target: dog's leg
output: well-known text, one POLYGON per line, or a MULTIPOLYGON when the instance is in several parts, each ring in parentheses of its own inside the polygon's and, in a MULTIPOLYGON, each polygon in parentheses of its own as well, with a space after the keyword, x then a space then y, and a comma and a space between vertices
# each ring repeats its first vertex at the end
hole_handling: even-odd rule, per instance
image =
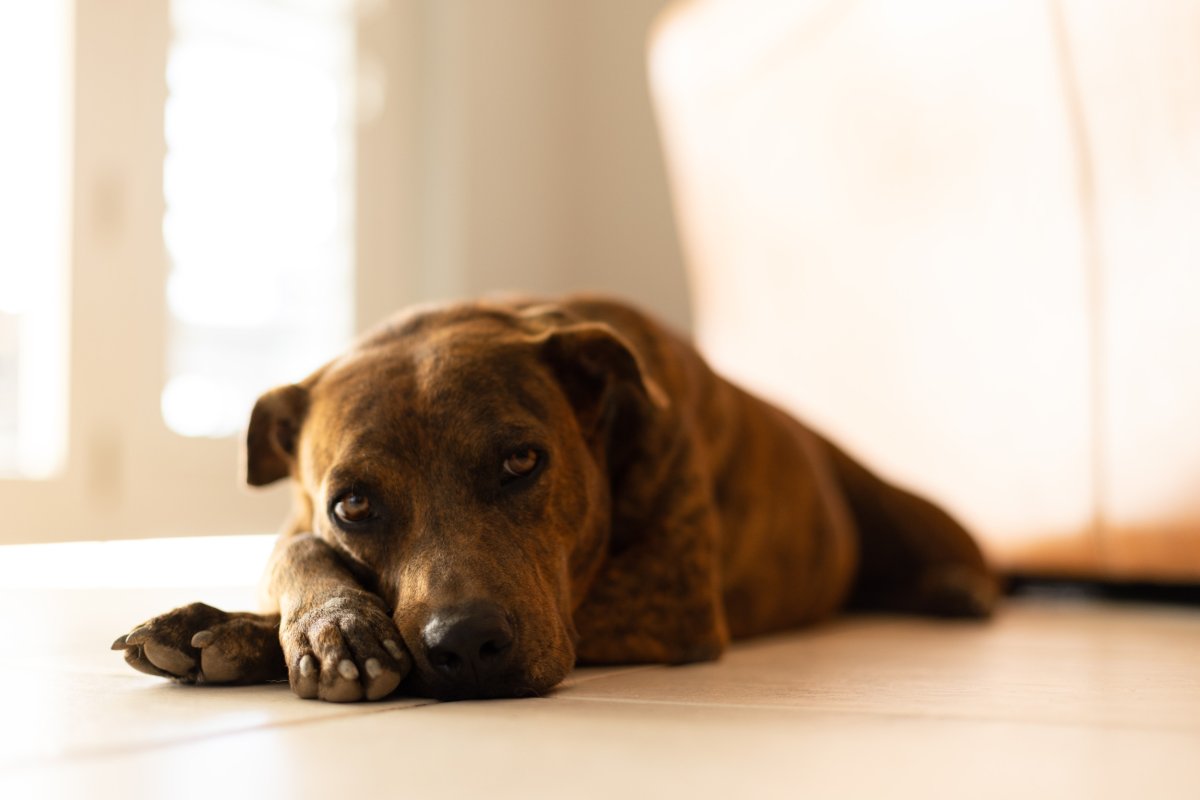
POLYGON ((706 492, 679 492, 686 498, 680 503, 671 503, 669 513, 646 529, 639 531, 633 541, 608 557, 573 618, 579 635, 576 658, 582 663, 628 663, 633 662, 684 663, 717 659, 728 645, 729 635, 720 595, 716 547, 718 519, 706 492))
POLYGON ((279 633, 286 670, 293 691, 302 698, 340 702, 381 699, 395 690, 411 667, 411 658, 384 601, 361 586, 332 547, 311 533, 284 536, 277 545, 268 569, 266 587, 269 597, 277 604, 282 618, 279 633))
POLYGON ((136 627, 113 643, 113 650, 123 650, 127 664, 142 672, 192 684, 252 684, 286 679, 287 673, 279 639, 279 616, 239 612, 226 612, 202 603, 192 603, 156 617, 136 627))
POLYGON ((955 617, 988 617, 992 612, 999 596, 999 583, 971 535, 945 511, 924 499, 887 483, 836 447, 826 443, 834 470, 844 491, 857 528, 860 546, 859 568, 850 601, 851 607, 879 610, 890 610, 955 617))
POLYGON ((267 594, 281 613, 226 612, 201 603, 181 607, 143 623, 114 642, 113 650, 124 650, 127 663, 142 672, 191 684, 244 684, 288 680, 298 696, 339 702, 380 699, 395 690, 409 669, 411 660, 383 601, 360 586, 330 546, 311 534, 282 536, 272 556, 266 582, 267 594))

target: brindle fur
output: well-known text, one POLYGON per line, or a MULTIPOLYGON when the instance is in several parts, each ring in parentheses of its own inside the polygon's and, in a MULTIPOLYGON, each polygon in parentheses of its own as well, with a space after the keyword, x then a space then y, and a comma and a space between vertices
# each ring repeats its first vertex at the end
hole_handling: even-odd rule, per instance
POLYGON ((349 352, 300 383, 265 393, 252 413, 246 441, 246 479, 255 486, 291 476, 296 501, 268 566, 264 587, 265 615, 229 614, 197 603, 155 618, 113 643, 136 669, 190 683, 249 683, 286 677, 300 697, 340 701, 380 699, 396 690, 439 697, 524 695, 545 692, 560 682, 575 663, 688 662, 716 659, 733 638, 810 624, 848 606, 959 616, 987 617, 996 601, 997 584, 972 538, 941 509, 882 480, 794 418, 715 375, 689 344, 643 314, 615 301, 572 297, 559 303, 483 302, 411 310, 370 333, 349 352), (488 680, 456 685, 431 665, 422 644, 422 630, 434 614, 488 600, 503 608, 513 629, 512 658, 488 680), (349 487, 369 496, 379 518, 359 530, 342 530, 328 511, 338 495, 349 487), (513 490, 500 486, 500 465, 507 454, 533 444, 545 453, 541 473, 513 490))

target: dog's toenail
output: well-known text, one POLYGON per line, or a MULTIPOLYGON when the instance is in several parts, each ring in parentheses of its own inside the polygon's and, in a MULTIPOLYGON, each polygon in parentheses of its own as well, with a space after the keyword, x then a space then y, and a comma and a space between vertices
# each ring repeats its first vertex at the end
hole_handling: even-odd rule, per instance
POLYGON ((358 669, 354 663, 347 659, 343 659, 338 665, 338 672, 343 679, 348 680, 354 680, 359 677, 359 673, 358 669))
POLYGON ((193 647, 202 648, 212 643, 215 637, 214 633, 209 630, 204 630, 197 633, 192 637, 191 644, 193 647))
POLYGON ((311 654, 307 654, 299 661, 299 669, 301 676, 306 678, 311 676, 315 671, 315 659, 311 654))
POLYGON ((148 626, 139 626, 125 635, 126 645, 140 644, 145 638, 149 630, 148 626))
POLYGON ((399 645, 394 641, 389 639, 382 642, 383 646, 392 657, 396 659, 402 659, 402 651, 399 645))
POLYGON ((382 674, 382 666, 378 659, 370 658, 365 663, 365 669, 369 678, 374 679, 378 677, 382 674))

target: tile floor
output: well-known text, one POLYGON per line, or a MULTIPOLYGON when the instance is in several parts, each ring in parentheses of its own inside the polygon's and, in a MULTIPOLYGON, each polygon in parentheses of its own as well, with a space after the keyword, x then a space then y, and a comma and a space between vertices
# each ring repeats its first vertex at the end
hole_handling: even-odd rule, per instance
POLYGON ((166 573, 179 577, 223 547, 241 555, 232 573, 251 576, 266 540, 251 536, 241 541, 194 540, 179 546, 138 542, 101 552, 61 545, 50 560, 73 565, 42 580, 34 567, 47 560, 45 548, 0 548, 0 683, 7 692, 0 711, 0 797, 438 797, 597 797, 905 797, 1200 798, 1200 609, 1054 600, 1012 600, 993 624, 976 625, 881 617, 850 618, 815 629, 741 644, 717 664, 579 670, 554 695, 542 699, 441 704, 403 698, 379 704, 333 705, 295 700, 285 686, 230 688, 177 686, 131 671, 108 646, 116 634, 167 607, 197 599, 232 608, 252 605, 251 584, 201 587, 138 585, 134 555, 174 553, 166 573), (65 574, 90 587, 60 589, 65 574))

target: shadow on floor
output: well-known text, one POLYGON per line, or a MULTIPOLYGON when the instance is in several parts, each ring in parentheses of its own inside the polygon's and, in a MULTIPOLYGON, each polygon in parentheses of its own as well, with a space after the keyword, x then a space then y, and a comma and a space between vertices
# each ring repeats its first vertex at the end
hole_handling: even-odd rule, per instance
POLYGON ((1022 575, 1008 577, 1008 594, 1013 597, 1091 599, 1137 603, 1150 603, 1200 607, 1200 584, 1169 584, 1142 582, 1111 582, 1022 575))

